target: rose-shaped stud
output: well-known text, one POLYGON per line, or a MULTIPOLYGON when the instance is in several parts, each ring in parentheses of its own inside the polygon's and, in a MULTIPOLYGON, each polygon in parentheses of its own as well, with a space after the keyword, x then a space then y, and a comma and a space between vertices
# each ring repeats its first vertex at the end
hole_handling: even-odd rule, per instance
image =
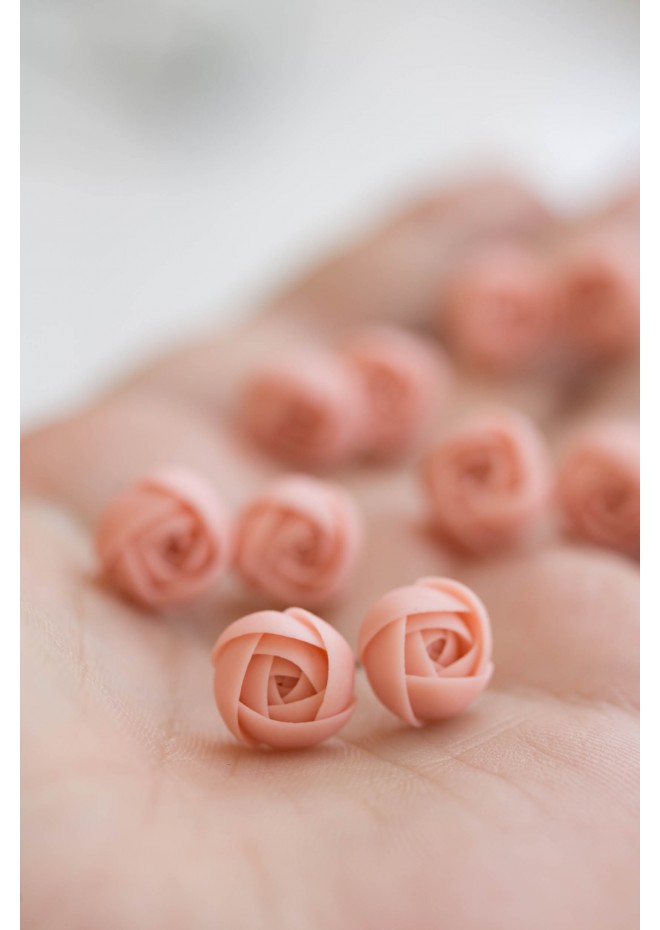
POLYGON ((448 360, 437 347, 401 327, 383 325, 367 327, 353 334, 343 347, 344 355, 357 372, 364 392, 366 417, 362 448, 369 457, 377 460, 388 459, 406 454, 419 440, 427 426, 435 405, 447 396, 450 380, 448 360))
POLYGON ((639 556, 640 536, 640 429, 633 423, 609 421, 596 424, 573 440, 560 464, 557 486, 557 498, 567 532, 573 537, 635 557, 639 556))
POLYGON ((569 242, 563 251, 560 273, 564 295, 563 335, 569 350, 577 354, 579 359, 597 363, 625 357, 636 351, 639 343, 640 291, 639 266, 639 234, 631 227, 623 224, 596 229, 569 242))
POLYGON ((215 697, 220 714, 235 738, 251 746, 264 745, 280 749, 302 748, 314 745, 334 735, 348 720, 354 710, 354 657, 346 640, 325 621, 303 609, 292 607, 283 612, 268 610, 253 613, 234 622, 222 633, 215 645, 212 658, 215 669, 215 697))
POLYGON ((229 517, 211 486, 193 471, 178 467, 167 467, 143 477, 119 494, 110 504, 99 521, 96 536, 96 546, 104 576, 128 598, 144 606, 159 608, 188 601, 210 589, 229 564, 231 553, 231 527, 229 517))
POLYGON ((329 601, 342 591, 346 584, 359 552, 362 538, 362 526, 360 517, 349 493, 338 485, 303 475, 290 475, 277 480, 247 506, 237 524, 234 566, 248 585, 282 602, 313 606, 329 601))
POLYGON ((491 626, 485 607, 470 589, 456 581, 445 578, 422 578, 412 585, 392 590, 378 600, 364 617, 359 636, 359 657, 374 693, 386 707, 410 725, 418 726, 455 715, 471 704, 487 685, 493 672, 491 626))
POLYGON ((245 388, 240 401, 238 417, 241 428, 264 452, 287 464, 300 467, 323 468, 342 464, 354 454, 359 443, 364 418, 359 382, 355 374, 345 362, 331 353, 312 350, 279 361, 255 374, 245 388))
POLYGON ((475 554, 485 554, 519 542, 536 524, 547 505, 551 487, 550 473, 543 439, 530 419, 517 412, 507 410, 476 418, 449 434, 432 448, 422 463, 421 476, 430 507, 432 520, 437 530, 447 542, 475 554))
POLYGON ((461 358, 473 366, 495 374, 513 374, 533 368, 548 356, 555 342, 560 298, 552 265, 536 244, 510 244, 486 247, 457 267, 447 286, 441 324, 452 347, 461 358))

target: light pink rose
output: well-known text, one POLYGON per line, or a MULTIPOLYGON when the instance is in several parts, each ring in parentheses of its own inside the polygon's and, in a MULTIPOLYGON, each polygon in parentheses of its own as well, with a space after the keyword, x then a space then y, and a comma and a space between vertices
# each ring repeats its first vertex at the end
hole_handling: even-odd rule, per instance
POLYGON ((428 496, 432 518, 437 529, 447 541, 476 554, 485 554, 520 541, 538 520, 547 503, 550 490, 550 476, 543 439, 531 420, 516 411, 506 411, 477 418, 449 434, 431 449, 422 464, 421 477, 428 496))
POLYGON ((563 252, 560 273, 564 295, 563 334, 567 346, 581 359, 597 362, 630 356, 637 350, 639 343, 640 300, 639 257, 639 234, 628 224, 604 226, 570 240, 563 252))
POLYGON ((561 298, 553 266, 536 244, 512 243, 486 245, 457 267, 447 286, 441 325, 451 346, 461 358, 473 366, 490 372, 506 374, 530 370, 546 359, 557 338, 557 327, 561 298))
POLYGON ((347 462, 358 448, 364 419, 359 380, 345 362, 330 353, 311 350, 304 355, 299 352, 281 360, 255 374, 243 394, 238 413, 240 427, 264 452, 287 464, 302 467, 328 467, 347 462))
POLYGON ((377 460, 386 460, 406 454, 422 437, 435 407, 446 400, 450 382, 449 361, 436 346, 432 346, 424 339, 401 327, 383 325, 366 327, 353 334, 344 347, 344 355, 357 372, 364 390, 366 414, 363 448, 368 456, 377 460))
POLYGON ((574 440, 560 465, 557 492, 558 500, 567 531, 575 537, 635 557, 639 557, 640 539, 640 437, 638 425, 625 422, 612 422, 597 423, 574 440))
POLYGON ((189 601, 209 589, 226 569, 231 557, 231 529, 229 517, 211 486, 195 473, 183 468, 168 467, 143 477, 113 500, 101 518, 96 533, 97 550, 105 577, 127 597, 143 605, 156 608, 189 601))
POLYGON ((472 591, 458 582, 444 578, 422 578, 413 585, 392 590, 383 596, 367 613, 359 633, 359 656, 374 692, 381 702, 404 721, 415 726, 449 717, 464 710, 486 687, 493 673, 491 627, 485 607, 472 591))
POLYGON ((251 614, 231 624, 220 636, 213 650, 216 702, 223 720, 237 739, 251 746, 262 744, 280 749, 301 748, 314 745, 335 734, 348 720, 354 710, 354 658, 349 645, 339 633, 323 620, 300 608, 290 608, 283 613, 267 610, 251 614))
POLYGON ((341 486, 302 475, 290 475, 275 482, 251 502, 238 521, 236 537, 235 568, 248 584, 283 603, 298 603, 308 607, 329 601, 344 588, 358 555, 362 537, 361 520, 350 495, 341 486))

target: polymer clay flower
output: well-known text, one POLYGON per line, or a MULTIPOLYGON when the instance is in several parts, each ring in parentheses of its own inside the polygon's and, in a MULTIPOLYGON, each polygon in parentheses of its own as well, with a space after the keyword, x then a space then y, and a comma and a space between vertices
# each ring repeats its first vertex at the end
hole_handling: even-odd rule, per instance
POLYGON ((290 475, 276 481, 254 500, 249 505, 240 518, 237 527, 234 566, 247 584, 284 603, 297 603, 309 606, 322 603, 334 597, 345 586, 358 554, 362 537, 360 518, 350 495, 341 486, 303 475, 290 475))
POLYGON ((563 254, 560 271, 564 293, 563 336, 569 348, 585 359, 596 362, 624 357, 634 352, 639 344, 640 293, 639 264, 639 234, 630 226, 622 224, 602 227, 576 237, 568 243, 563 254))
POLYGON ((422 464, 421 474, 435 527, 448 542, 476 554, 485 554, 519 541, 535 524, 546 505, 550 489, 550 478, 543 441, 531 420, 515 411, 504 411, 475 419, 449 434, 432 448, 422 464))
POLYGON ((449 364, 439 350, 404 328, 392 326, 366 327, 354 334, 344 347, 344 355, 357 372, 364 391, 366 413, 363 447, 368 456, 375 459, 388 459, 405 454, 421 437, 433 411, 434 404, 446 395, 449 384, 449 364))
POLYGON ((640 537, 640 436, 638 427, 631 423, 611 421, 597 424, 574 439, 560 466, 557 490, 558 501, 567 531, 574 537, 635 557, 639 557, 640 537))
POLYGON ((559 305, 558 288, 551 264, 536 245, 519 243, 509 243, 485 247, 457 267, 447 284, 443 322, 448 340, 459 356, 475 367, 494 373, 508 374, 531 369, 547 356, 549 347, 555 339, 559 305))
POLYGON ((145 476, 119 494, 110 504, 102 516, 97 529, 96 545, 103 572, 107 579, 128 598, 142 605, 157 608, 188 601, 208 590, 227 567, 230 559, 231 529, 228 516, 213 490, 202 478, 188 469, 170 466, 145 476))
POLYGON ((255 374, 244 392, 239 411, 239 421, 244 432, 266 453, 287 464, 302 467, 330 467, 347 461, 358 447, 363 420, 360 386, 355 374, 345 362, 330 353, 311 350, 279 361, 255 374))
POLYGON ((233 623, 221 634, 213 650, 216 702, 223 720, 237 739, 251 746, 262 744, 281 749, 310 747, 335 734, 348 720, 354 710, 354 658, 348 643, 337 631, 323 620, 303 609, 292 607, 283 612, 268 610, 253 613, 233 623))
POLYGON ((412 585, 392 590, 379 599, 368 612, 361 626, 359 637, 359 658, 364 667, 371 686, 379 700, 395 714, 415 727, 462 712, 484 690, 492 675, 492 639, 489 617, 483 604, 470 589, 456 581, 444 578, 422 578, 412 585))

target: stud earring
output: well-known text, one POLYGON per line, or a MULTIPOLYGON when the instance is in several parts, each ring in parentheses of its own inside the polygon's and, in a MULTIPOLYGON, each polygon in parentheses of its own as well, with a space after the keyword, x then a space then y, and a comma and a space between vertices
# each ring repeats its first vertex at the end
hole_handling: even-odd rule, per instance
POLYGON ((561 297, 554 260, 544 253, 537 243, 513 241, 483 246, 457 268, 447 286, 440 322, 451 346, 464 361, 476 369, 503 375, 509 375, 531 370, 551 361, 556 353, 561 297))
POLYGON ((242 431, 265 453, 290 466, 304 468, 327 468, 343 464, 353 456, 360 441, 364 416, 358 379, 347 364, 331 352, 309 350, 304 353, 294 353, 255 374, 240 398, 237 417, 242 431))
POLYGON ((559 276, 564 289, 564 310, 561 320, 561 332, 566 350, 574 355, 578 364, 590 363, 596 365, 631 356, 638 352, 640 320, 640 265, 639 230, 624 222, 604 222, 599 227, 569 239, 560 256, 559 276))
POLYGON ((193 471, 178 467, 166 467, 143 477, 119 494, 110 504, 99 521, 96 536, 96 547, 104 576, 128 599, 150 608, 162 608, 190 601, 211 588, 230 563, 232 530, 229 517, 211 486, 193 471))
POLYGON ((487 611, 479 599, 470 589, 456 581, 444 578, 422 578, 413 585, 392 590, 379 599, 366 614, 359 633, 359 657, 374 693, 386 707, 410 725, 419 726, 455 715, 471 704, 487 685, 493 672, 491 627, 487 611))
POLYGON ((249 504, 237 522, 234 568, 248 585, 283 603, 297 603, 306 607, 326 603, 338 595, 346 585, 359 553, 362 539, 362 526, 360 516, 349 493, 338 485, 302 475, 289 475, 276 481, 249 504))
POLYGON ((606 421, 593 425, 572 441, 559 468, 557 487, 557 500, 567 535, 638 558, 640 547, 640 433, 637 425, 623 421, 606 421))
POLYGON ((543 439, 531 420, 516 411, 507 410, 477 418, 449 434, 429 451, 421 466, 421 479, 426 492, 434 525, 447 542, 474 554, 484 554, 520 542, 536 524, 549 501, 551 481, 543 439))
POLYGON ((216 703, 223 720, 236 738, 250 746, 263 745, 280 749, 304 748, 317 744, 335 734, 348 720, 354 710, 354 658, 348 643, 335 629, 318 617, 303 609, 294 607, 282 612, 267 610, 251 614, 232 623, 219 637, 212 654, 216 703))
POLYGON ((365 400, 366 414, 363 448, 368 458, 379 461, 385 461, 404 456, 416 446, 428 425, 435 406, 447 396, 451 381, 449 362, 440 348, 402 327, 375 325, 355 331, 343 346, 343 355, 359 376, 365 400))

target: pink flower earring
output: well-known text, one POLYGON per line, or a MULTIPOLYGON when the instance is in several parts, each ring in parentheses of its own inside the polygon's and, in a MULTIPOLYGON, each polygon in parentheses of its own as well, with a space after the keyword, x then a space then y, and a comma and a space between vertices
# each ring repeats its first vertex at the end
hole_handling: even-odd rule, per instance
POLYGON ((359 377, 365 400, 366 414, 363 448, 368 457, 375 460, 388 460, 405 455, 418 443, 428 425, 435 405, 447 397, 451 379, 449 362, 440 349, 402 327, 376 325, 356 331, 345 344, 342 352, 359 377))
POLYGON ((436 528, 449 543, 476 554, 484 554, 518 542, 528 533, 545 509, 550 494, 550 473, 542 437, 530 419, 514 411, 501 411, 477 418, 451 433, 433 447, 422 463, 421 476, 436 528))
POLYGON ((280 749, 304 748, 317 744, 338 732, 354 711, 354 658, 349 645, 337 631, 323 620, 303 609, 293 607, 282 613, 270 610, 254 613, 232 623, 220 636, 214 648, 212 658, 215 669, 215 697, 220 714, 235 738, 250 746, 264 745, 280 749))
POLYGON ((609 421, 596 424, 573 439, 559 467, 557 487, 557 500, 567 533, 575 538, 601 546, 638 558, 640 546, 640 437, 638 425, 626 422, 609 421))
POLYGON ((360 386, 355 374, 345 362, 331 353, 312 349, 305 353, 294 354, 255 374, 241 397, 237 416, 240 428, 262 451, 291 466, 309 468, 327 468, 343 464, 353 456, 359 444, 364 412, 361 406, 360 386))
POLYGON ((540 360, 548 356, 557 339, 557 324, 561 301, 554 266, 535 243, 511 242, 483 248, 459 267, 448 284, 441 324, 451 345, 462 359, 476 368, 495 374, 516 374, 538 366, 540 360))
POLYGON ((290 475, 277 480, 249 504, 237 522, 234 568, 248 585, 284 603, 298 603, 304 606, 313 606, 330 601, 344 589, 359 554, 362 538, 362 526, 360 516, 349 493, 338 485, 303 475, 290 475))
POLYGON ((601 227, 573 238, 563 250, 559 272, 565 296, 563 318, 563 336, 567 349, 576 355, 578 362, 588 361, 597 364, 631 356, 638 349, 640 317, 639 232, 626 224, 603 223, 601 227))
POLYGON ((231 555, 231 525, 228 515, 211 486, 195 473, 185 468, 170 467, 161 469, 140 479, 112 501, 100 519, 96 535, 96 546, 104 576, 129 599, 150 608, 162 608, 189 601, 209 590, 228 567, 231 555))
POLYGON ((359 655, 374 693, 388 709, 413 727, 455 715, 472 703, 488 684, 493 671, 490 621, 484 605, 470 589, 456 581, 444 578, 422 578, 413 585, 392 590, 377 601, 364 617, 359 636, 359 655))

